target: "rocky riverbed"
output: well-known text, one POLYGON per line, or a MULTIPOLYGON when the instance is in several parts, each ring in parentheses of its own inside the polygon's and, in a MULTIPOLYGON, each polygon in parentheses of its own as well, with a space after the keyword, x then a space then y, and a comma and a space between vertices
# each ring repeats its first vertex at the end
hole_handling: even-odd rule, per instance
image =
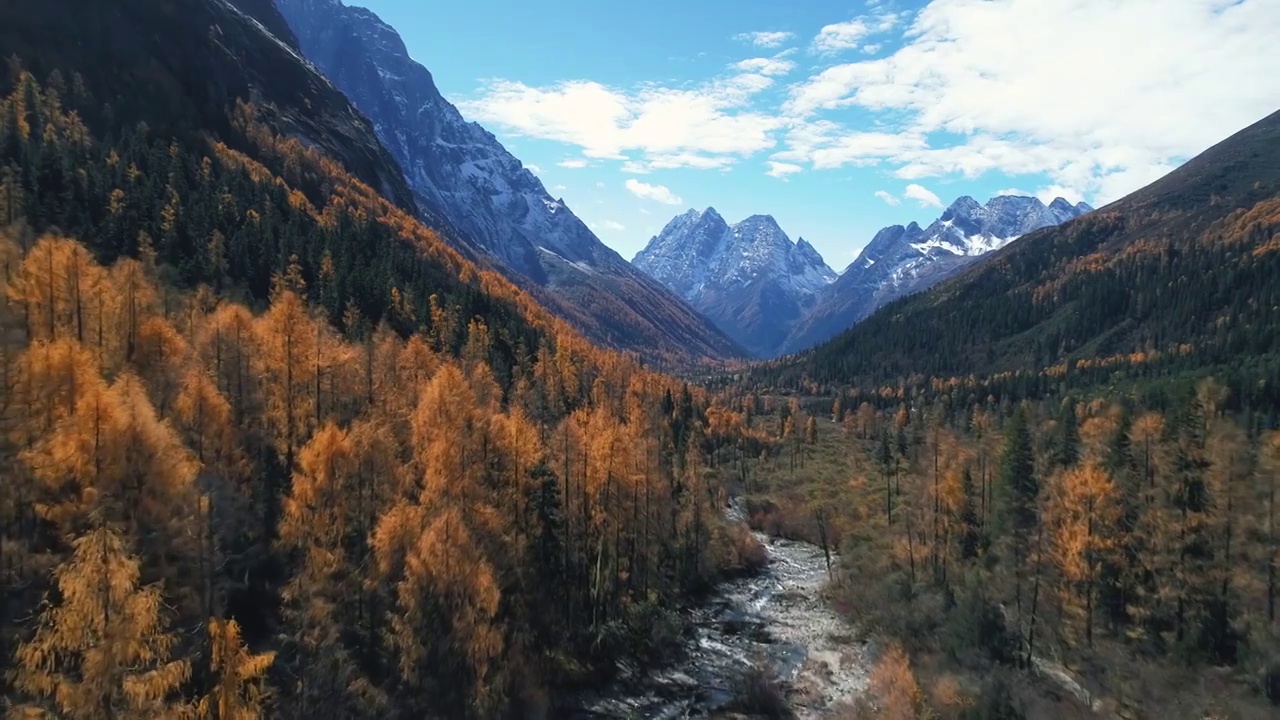
POLYGON ((755 534, 769 552, 770 563, 759 575, 726 583, 704 604, 690 611, 692 628, 684 660, 664 670, 643 674, 626 667, 614 684, 580 700, 573 718, 696 718, 713 716, 726 709, 752 666, 768 667, 777 677, 797 718, 824 718, 835 705, 859 696, 867 687, 869 667, 868 651, 849 626, 826 605, 821 594, 827 579, 826 561, 820 548, 807 543, 771 538, 759 533, 755 534))

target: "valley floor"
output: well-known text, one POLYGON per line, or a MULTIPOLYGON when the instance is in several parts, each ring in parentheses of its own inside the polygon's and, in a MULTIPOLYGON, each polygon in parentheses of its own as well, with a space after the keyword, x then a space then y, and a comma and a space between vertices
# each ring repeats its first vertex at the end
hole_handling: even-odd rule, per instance
MULTIPOLYGON (((828 604, 823 593, 828 580, 827 561, 821 548, 807 542, 770 537, 757 531, 754 536, 767 550, 770 562, 760 574, 727 582, 705 603, 691 611, 692 632, 686 636, 686 652, 680 663, 653 674, 628 668, 616 683, 598 694, 585 698, 574 718, 692 718, 718 716, 731 711, 758 712, 766 708, 741 706, 750 697, 761 703, 761 688, 749 686, 754 682, 777 683, 769 692, 776 692, 792 715, 800 719, 829 717, 839 705, 861 696, 868 686, 869 648, 856 637, 852 628, 828 604)), ((746 520, 737 504, 729 510, 730 519, 746 520)))

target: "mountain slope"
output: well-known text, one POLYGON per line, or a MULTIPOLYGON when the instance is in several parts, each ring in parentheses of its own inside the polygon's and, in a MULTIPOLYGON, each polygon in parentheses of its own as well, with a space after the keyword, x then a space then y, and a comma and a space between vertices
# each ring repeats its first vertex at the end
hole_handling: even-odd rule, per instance
POLYGON ((785 353, 798 352, 828 339, 871 314, 875 309, 899 297, 923 290, 961 270, 983 255, 1004 246, 1028 232, 1062 223, 1091 211, 1088 205, 1081 203, 1074 206, 1059 197, 1047 206, 1034 197, 997 196, 983 206, 967 195, 958 199, 936 220, 924 229, 915 223, 882 229, 838 279, 820 293, 812 309, 794 327, 780 350, 785 353))
POLYGON ((834 340, 767 373, 781 372, 783 377, 867 383, 919 374, 938 377, 991 374, 1015 371, 1064 373, 1090 367, 1195 368, 1222 365, 1258 375, 1259 383, 1275 371, 1274 355, 1280 348, 1280 136, 1280 113, 1275 113, 1214 146, 1165 177, 1119 201, 1063 226, 1036 231, 928 292, 889 305, 834 340))
POLYGON ((372 121, 378 135, 396 159, 417 196, 425 218, 461 248, 479 249, 556 311, 569 318, 595 339, 612 346, 661 355, 685 353, 709 359, 740 354, 735 344, 664 288, 630 266, 623 258, 603 244, 561 200, 551 197, 540 181, 479 124, 465 121, 457 109, 439 93, 428 70, 410 58, 399 34, 371 11, 334 0, 276 0, 306 54, 372 121))
MULTIPOLYGON (((478 316, 490 327, 499 380, 506 380, 517 359, 538 350, 561 325, 551 314, 500 276, 473 265, 412 218, 416 203, 395 161, 382 148, 367 120, 322 76, 294 50, 265 30, 264 24, 224 0, 51 0, 42 3, 0 4, 0 43, 35 73, 59 78, 61 96, 75 109, 86 141, 60 155, 45 154, 41 174, 18 175, 19 187, 3 187, 10 204, 26 205, 26 219, 38 232, 52 229, 87 240, 103 260, 141 253, 148 238, 168 278, 181 284, 229 288, 263 302, 271 295, 275 277, 295 257, 304 280, 322 292, 325 311, 337 323, 350 310, 372 325, 386 319, 397 331, 431 333, 439 347, 450 348, 464 341, 469 320, 478 316), (121 148, 105 148, 94 139, 123 139, 121 148)), ((29 151, 10 145, 0 148, 0 162, 29 163, 29 151)))
MULTIPOLYGON (((366 121, 332 85, 306 67, 287 44, 262 31, 262 23, 227 2, 195 2, 180 0, 164 3, 91 2, 87 0, 63 0, 52 2, 0 4, 5 53, 27 59, 37 77, 59 68, 76 67, 102 107, 92 109, 124 127, 144 120, 155 131, 188 135, 202 130, 227 131, 229 104, 237 98, 276 108, 274 122, 286 133, 320 149, 343 163, 351 172, 403 208, 414 208, 412 197, 393 159, 383 150, 366 121), (155 31, 161 27, 176 37, 191 38, 184 48, 155 31), (48 47, 48 38, 60 38, 59 47, 48 47)), ((241 0, 251 8, 262 0, 241 0)))
POLYGON ((273 0, 227 0, 235 7, 261 24, 269 33, 292 49, 300 52, 298 41, 273 0))
POLYGON ((28 717, 403 718, 565 716, 562 697, 648 655, 601 639, 600 619, 608 616, 622 639, 670 627, 662 643, 679 641, 676 616, 634 609, 686 607, 739 563, 713 496, 681 489, 684 468, 701 467, 708 394, 590 344, 498 273, 480 269, 353 174, 355 167, 381 171, 371 132, 341 95, 262 26, 219 0, 49 0, 0 4, 0 47, 22 49, 0 76, 0 556, 0 695, 5 713, 28 717), (643 582, 627 582, 626 556, 650 558, 643 582), (621 491, 561 495, 563 482, 621 491), (659 534, 657 518, 681 518, 659 534))
POLYGON ((754 215, 730 227, 712 207, 702 211, 691 210, 673 219, 633 260, 634 265, 683 297, 755 356, 770 357, 787 334, 787 330, 811 305, 816 295, 836 277, 814 248, 802 238, 793 244, 771 216, 754 215))

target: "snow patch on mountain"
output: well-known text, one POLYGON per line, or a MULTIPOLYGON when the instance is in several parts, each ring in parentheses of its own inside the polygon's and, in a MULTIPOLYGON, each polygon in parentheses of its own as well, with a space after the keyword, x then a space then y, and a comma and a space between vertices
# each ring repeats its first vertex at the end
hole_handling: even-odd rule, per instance
POLYGON ((709 207, 703 211, 691 210, 673 219, 633 260, 633 264, 696 305, 698 298, 712 288, 718 291, 745 286, 764 278, 772 279, 796 295, 813 295, 838 276, 807 241, 792 242, 771 215, 754 215, 730 227, 714 209, 709 207))
POLYGON ((623 348, 657 352, 687 351, 707 357, 737 356, 741 351, 725 335, 670 292, 602 243, 560 198, 552 197, 540 180, 481 125, 469 121, 439 93, 430 71, 412 59, 398 33, 371 11, 335 0, 275 0, 304 54, 370 120, 380 140, 400 166, 426 222, 463 253, 503 271, 524 287, 538 286, 551 292, 539 295, 549 308, 576 322, 597 341, 623 348))
POLYGON ((767 354, 786 329, 811 304, 819 292, 838 277, 808 241, 792 242, 771 215, 753 215, 730 227, 713 207, 701 211, 691 210, 672 219, 633 260, 634 265, 684 298, 740 343, 757 354, 767 354))
MULTIPOLYGON (((970 196, 961 196, 941 216, 926 228, 921 229, 914 225, 903 233, 903 239, 921 258, 906 257, 892 277, 900 281, 918 277, 921 269, 930 264, 918 260, 943 257, 977 257, 1002 248, 1029 232, 1056 225, 1093 209, 1082 202, 1074 206, 1059 197, 1046 207, 1038 198, 1018 196, 996 196, 983 206, 970 196)), ((858 266, 861 256, 850 267, 858 266)))
POLYGON ((914 223, 883 228, 835 281, 821 291, 809 313, 801 319, 780 348, 780 352, 797 352, 824 341, 869 315, 880 306, 909 293, 919 292, 958 272, 982 256, 1002 248, 1035 230, 1060 224, 1091 211, 1091 207, 1084 203, 1073 205, 1059 197, 1046 207, 1038 198, 1018 196, 996 196, 983 205, 964 195, 949 206, 940 217, 924 228, 914 223))
POLYGON ((560 200, 551 196, 538 178, 504 148, 494 136, 477 123, 469 122, 440 94, 429 71, 411 58, 398 32, 366 8, 345 5, 339 0, 277 0, 277 5, 299 39, 303 51, 370 118, 380 138, 395 157, 423 205, 451 223, 466 237, 510 268, 537 282, 546 281, 536 248, 547 247, 571 263, 584 263, 597 270, 608 269, 626 273, 625 260, 606 247, 560 200))

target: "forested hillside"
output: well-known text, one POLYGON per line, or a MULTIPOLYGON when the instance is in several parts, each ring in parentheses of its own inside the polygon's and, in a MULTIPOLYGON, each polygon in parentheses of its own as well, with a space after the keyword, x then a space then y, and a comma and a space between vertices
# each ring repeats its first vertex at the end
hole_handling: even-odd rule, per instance
POLYGON ((837 546, 842 557, 833 595, 854 621, 906 650, 890 650, 860 716, 931 717, 1111 717, 1134 718, 1273 717, 1280 698, 1280 540, 1276 503, 1280 479, 1280 334, 1280 113, 1238 133, 1141 191, 1079 219, 1033 233, 931 291, 890 304, 826 346, 755 369, 725 386, 717 405, 748 408, 791 450, 789 467, 761 464, 750 498, 756 526, 837 546), (770 419, 756 394, 793 396, 770 419), (829 419, 799 434, 803 413, 829 419), (974 686, 983 688, 976 703, 957 702, 974 686))
POLYGON ((126 113, 107 109, 92 76, 66 58, 42 80, 10 61, 0 104, 0 205, 3 302, 0 306, 0 652, 5 702, 16 714, 76 717, 406 717, 474 715, 550 706, 549 690, 607 674, 622 654, 647 660, 680 600, 739 563, 715 507, 721 490, 702 471, 705 401, 700 393, 587 343, 499 276, 479 271, 323 151, 275 130, 290 109, 229 98, 210 128, 141 120, 165 116, 160 98, 144 97, 126 113))
POLYGON ((840 553, 829 591, 833 601, 861 630, 885 645, 868 696, 852 704, 849 718, 1237 718, 1272 718, 1280 704, 1280 541, 1276 503, 1280 487, 1280 433, 1267 413, 1232 410, 1240 404, 1221 383, 1208 378, 1170 393, 1069 395, 1015 401, 1007 395, 976 397, 943 389, 907 397, 856 390, 809 402, 729 391, 715 397, 716 418, 735 417, 784 451, 765 459, 740 458, 753 525, 771 534, 807 540, 840 553))
POLYGON ((743 350, 684 302, 636 269, 605 244, 539 178, 481 125, 469 121, 440 93, 429 70, 411 58, 399 34, 369 9, 332 0, 279 0, 278 6, 298 38, 298 48, 366 115, 401 169, 417 200, 419 216, 456 248, 489 262, 590 338, 603 346, 639 352, 648 360, 663 362, 675 359, 705 361, 740 357, 743 350))
MULTIPOLYGON (((49 0, 0 4, 0 48, 13 52, 0 76, 0 712, 16 718, 471 718, 563 716, 591 692, 650 693, 642 678, 686 648, 732 633, 770 639, 765 623, 728 603, 681 614, 719 581, 757 570, 775 555, 732 517, 744 510, 758 531, 813 542, 807 597, 765 569, 742 602, 820 606, 829 623, 801 629, 801 644, 775 643, 795 677, 857 679, 797 689, 758 658, 735 659, 733 686, 710 688, 719 709, 786 717, 806 692, 853 718, 1273 718, 1280 699, 1280 347, 1280 113, 1241 132, 1149 187, 1086 217, 1027 235, 929 292, 893 303, 824 347, 694 385, 650 370, 640 358, 599 348, 530 295, 423 226, 403 176, 364 118, 299 55, 267 0, 49 0)), ((664 687, 704 693, 686 676, 664 687)))
POLYGON ((1027 236, 932 291, 893 303, 824 346, 759 372, 765 383, 836 382, 869 385, 947 381, 984 395, 985 381, 1016 385, 1031 393, 1063 383, 1096 383, 1215 369, 1243 401, 1277 405, 1280 370, 1274 355, 1280 346, 1280 285, 1275 282, 1280 269, 1280 114, 1273 115, 1236 134, 1147 188, 1084 217, 1027 236))

